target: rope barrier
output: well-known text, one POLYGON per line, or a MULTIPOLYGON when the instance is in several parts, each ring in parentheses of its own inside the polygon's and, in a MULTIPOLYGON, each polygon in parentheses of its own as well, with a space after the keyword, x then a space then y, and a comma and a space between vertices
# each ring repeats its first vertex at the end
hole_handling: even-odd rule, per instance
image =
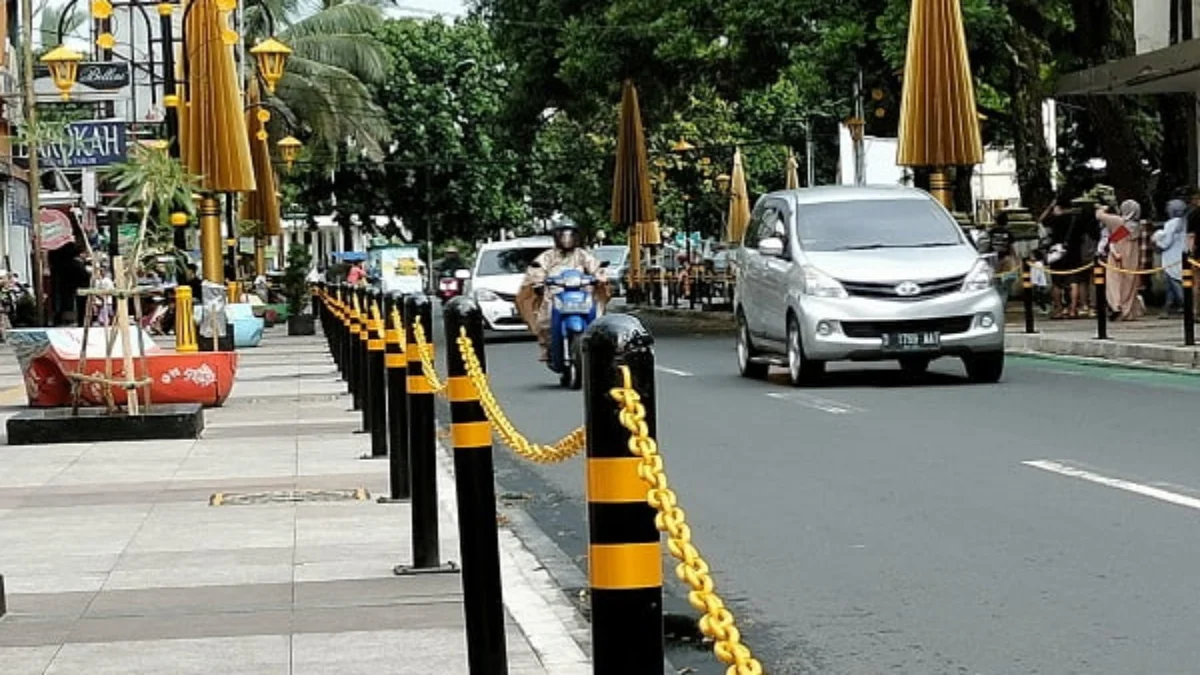
POLYGON ((648 485, 647 503, 657 511, 656 528, 667 535, 668 551, 680 562, 676 567, 676 575, 691 588, 688 597, 690 605, 704 614, 698 623, 702 633, 714 641, 713 652, 722 663, 729 665, 725 675, 762 675, 763 667, 743 642, 733 615, 716 592, 709 566, 691 540, 691 530, 684 511, 678 504, 676 493, 669 487, 663 459, 659 453, 656 441, 650 437, 646 417, 646 409, 632 383, 631 370, 622 364, 623 387, 612 389, 610 396, 622 406, 619 417, 622 426, 630 432, 629 450, 642 460, 638 468, 639 477, 648 485))
POLYGON ((490 387, 488 380, 475 353, 472 340, 467 336, 464 328, 457 340, 468 377, 478 393, 480 402, 493 429, 505 444, 520 456, 535 463, 546 464, 561 462, 576 455, 586 447, 586 434, 584 426, 577 428, 552 445, 544 445, 532 442, 519 433, 503 411, 490 387))

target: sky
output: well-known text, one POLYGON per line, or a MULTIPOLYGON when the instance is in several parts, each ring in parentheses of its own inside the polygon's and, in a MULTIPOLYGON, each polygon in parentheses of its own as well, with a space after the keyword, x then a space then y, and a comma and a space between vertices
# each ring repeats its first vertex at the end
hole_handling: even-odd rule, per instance
POLYGON ((466 8, 463 0, 400 0, 398 9, 392 12, 397 15, 418 16, 427 16, 438 14, 450 17, 466 14, 466 8))

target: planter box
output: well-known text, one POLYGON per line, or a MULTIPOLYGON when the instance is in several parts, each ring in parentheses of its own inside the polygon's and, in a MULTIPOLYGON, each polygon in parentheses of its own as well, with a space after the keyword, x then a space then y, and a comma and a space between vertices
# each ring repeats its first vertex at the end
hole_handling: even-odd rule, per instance
POLYGON ((315 318, 311 315, 302 315, 291 316, 287 320, 288 336, 308 336, 315 335, 315 318))
POLYGON ((204 427, 204 417, 200 403, 178 404, 153 405, 138 415, 118 414, 110 415, 103 408, 82 408, 74 415, 69 407, 23 411, 7 420, 8 445, 18 445, 173 439, 199 439, 204 427))

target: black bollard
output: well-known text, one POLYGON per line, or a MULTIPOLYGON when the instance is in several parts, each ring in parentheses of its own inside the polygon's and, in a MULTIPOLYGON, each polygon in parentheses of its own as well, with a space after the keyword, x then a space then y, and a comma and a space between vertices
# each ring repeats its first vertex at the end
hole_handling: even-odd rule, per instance
POLYGON ((1022 294, 1024 310, 1025 328, 1025 333, 1030 334, 1035 333, 1033 292, 1033 285, 1031 279, 1031 274, 1029 260, 1024 259, 1021 266, 1022 294))
POLYGON ((1183 311, 1185 346, 1195 346, 1195 339, 1194 282, 1194 271, 1189 253, 1185 250, 1181 262, 1181 276, 1183 296, 1183 311))
POLYGON ((347 391, 351 393, 352 340, 357 338, 351 332, 351 308, 349 293, 344 283, 340 289, 343 323, 343 329, 341 333, 340 348, 344 365, 343 372, 343 381, 347 383, 347 391))
POLYGON ((7 612, 6 595, 3 575, 0 575, 0 617, 3 617, 7 612))
POLYGON ((358 409, 361 413, 361 424, 360 433, 369 433, 371 428, 370 407, 367 403, 370 396, 368 371, 369 367, 368 339, 369 333, 368 326, 369 304, 364 287, 355 290, 360 304, 359 339, 356 346, 358 369, 356 376, 359 395, 358 409))
POLYGON ((506 642, 497 528, 492 526, 497 518, 492 445, 492 430, 479 398, 479 393, 469 377, 457 340, 461 330, 465 329, 479 364, 486 371, 482 312, 474 300, 459 296, 445 306, 444 323, 446 339, 447 387, 450 403, 462 576, 469 672, 478 675, 507 672, 506 642))
POLYGON ((424 376, 423 366, 417 347, 413 328, 419 321, 428 338, 432 339, 432 309, 429 298, 422 294, 405 296, 403 319, 405 330, 408 405, 407 409, 411 474, 412 566, 399 565, 394 568, 395 575, 457 571, 453 564, 442 565, 440 558, 439 541, 434 390, 424 376))
POLYGON ((1093 280, 1095 295, 1094 303, 1097 316, 1097 339, 1103 340, 1108 339, 1107 330, 1108 310, 1105 286, 1105 268, 1100 264, 1101 260, 1097 258, 1096 264, 1093 269, 1093 280))
POLYGON ((597 675, 662 672, 664 656, 664 639, 662 605, 662 563, 659 532, 655 525, 656 510, 646 503, 648 487, 638 476, 639 459, 629 451, 630 434, 619 422, 620 407, 609 392, 624 383, 617 366, 625 365, 631 369, 632 382, 646 408, 646 423, 652 436, 656 434, 653 338, 637 318, 613 313, 597 320, 585 334, 583 383, 587 440, 587 487, 589 542, 588 554, 591 601, 593 672, 597 675))
POLYGON ((370 333, 368 343, 368 387, 369 397, 365 405, 370 411, 371 454, 368 458, 381 459, 387 457, 388 447, 386 368, 385 361, 385 323, 380 304, 380 294, 376 289, 370 292, 371 312, 369 323, 370 333))
POLYGON ((389 323, 386 332, 385 361, 387 373, 388 441, 390 498, 379 498, 381 502, 409 500, 411 494, 410 486, 407 410, 407 364, 405 350, 403 321, 401 315, 404 299, 403 293, 396 292, 385 295, 385 317, 389 323))

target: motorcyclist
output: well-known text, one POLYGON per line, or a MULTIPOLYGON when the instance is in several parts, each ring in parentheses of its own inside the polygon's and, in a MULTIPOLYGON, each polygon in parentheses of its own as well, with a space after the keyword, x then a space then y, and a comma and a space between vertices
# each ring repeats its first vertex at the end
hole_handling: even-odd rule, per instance
POLYGON ((459 270, 468 268, 457 247, 452 246, 448 246, 444 251, 442 260, 438 262, 437 270, 440 277, 445 277, 452 276, 459 270))
POLYGON ((546 293, 544 288, 545 280, 569 269, 578 270, 596 279, 597 285, 593 296, 598 306, 602 306, 607 293, 603 293, 606 280, 601 263, 588 251, 579 247, 580 237, 577 224, 570 219, 562 218, 555 222, 551 231, 555 247, 547 250, 538 256, 527 271, 522 286, 523 295, 530 299, 523 303, 518 297, 518 305, 526 304, 531 300, 534 304, 531 318, 524 310, 521 315, 534 319, 532 326, 540 347, 540 361, 549 362, 550 318, 552 306, 552 293, 546 293), (530 298, 530 291, 534 297, 530 298))

